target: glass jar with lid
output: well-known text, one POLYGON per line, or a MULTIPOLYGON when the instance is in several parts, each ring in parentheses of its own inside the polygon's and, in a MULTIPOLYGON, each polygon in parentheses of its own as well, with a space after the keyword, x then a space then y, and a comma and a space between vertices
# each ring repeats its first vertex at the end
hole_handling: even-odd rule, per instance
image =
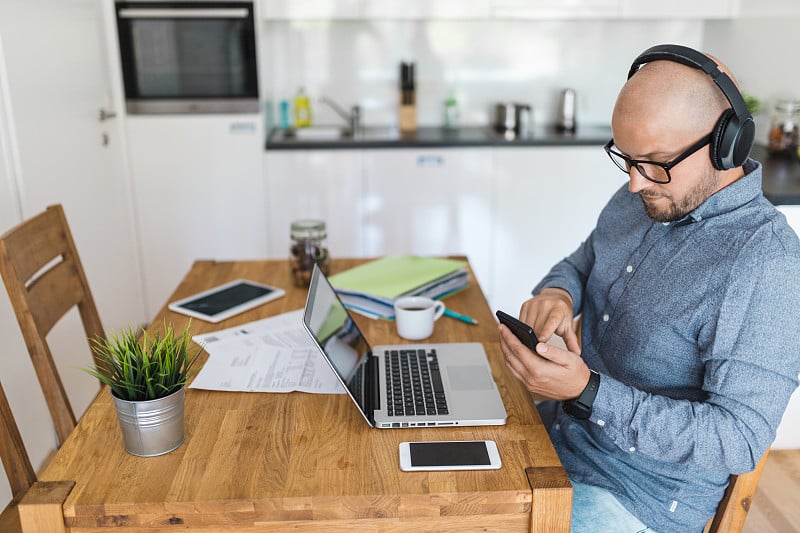
POLYGON ((291 272, 294 284, 299 287, 305 287, 309 285, 314 264, 319 265, 320 269, 327 275, 329 271, 329 255, 325 240, 327 236, 326 223, 320 220, 300 220, 292 222, 290 229, 290 260, 291 272))
POLYGON ((800 138, 800 100, 793 99, 791 100, 779 100, 775 106, 772 117, 768 145, 769 151, 774 153, 787 151, 796 150, 798 146, 800 138))

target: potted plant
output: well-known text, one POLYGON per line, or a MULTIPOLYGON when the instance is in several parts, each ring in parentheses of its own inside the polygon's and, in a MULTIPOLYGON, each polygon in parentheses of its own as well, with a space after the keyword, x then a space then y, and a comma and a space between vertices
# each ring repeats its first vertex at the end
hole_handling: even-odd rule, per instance
POLYGON ((137 456, 154 456, 167 453, 179 447, 184 439, 184 392, 188 377, 202 349, 191 350, 192 341, 189 324, 177 335, 172 326, 165 323, 161 330, 150 336, 143 328, 139 337, 131 327, 117 335, 92 339, 92 350, 96 355, 97 367, 83 369, 108 386, 115 403, 123 436, 126 451, 137 456))

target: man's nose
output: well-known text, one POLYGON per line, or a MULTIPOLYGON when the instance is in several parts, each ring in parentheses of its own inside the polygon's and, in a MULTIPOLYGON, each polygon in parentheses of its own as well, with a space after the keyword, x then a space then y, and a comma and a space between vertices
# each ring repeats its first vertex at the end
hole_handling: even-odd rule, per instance
POLYGON ((647 186, 651 182, 643 176, 636 166, 631 166, 629 173, 629 191, 633 193, 638 193, 647 186))

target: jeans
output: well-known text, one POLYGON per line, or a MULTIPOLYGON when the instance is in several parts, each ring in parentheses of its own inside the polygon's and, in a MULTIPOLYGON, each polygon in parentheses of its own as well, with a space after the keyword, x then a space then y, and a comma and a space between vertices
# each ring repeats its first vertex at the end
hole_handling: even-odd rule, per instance
POLYGON ((572 481, 573 491, 573 499, 571 529, 571 533, 593 533, 597 532, 608 533, 656 533, 632 515, 608 490, 572 481))

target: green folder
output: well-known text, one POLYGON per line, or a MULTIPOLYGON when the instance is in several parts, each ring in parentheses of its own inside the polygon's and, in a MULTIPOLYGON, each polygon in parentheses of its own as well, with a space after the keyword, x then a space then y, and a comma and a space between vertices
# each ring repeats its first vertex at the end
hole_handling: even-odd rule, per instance
POLYGON ((433 257, 423 257, 411 255, 393 255, 371 261, 329 277, 330 282, 335 288, 392 299, 412 291, 431 282, 460 270, 465 269, 467 265, 466 261, 433 257))

